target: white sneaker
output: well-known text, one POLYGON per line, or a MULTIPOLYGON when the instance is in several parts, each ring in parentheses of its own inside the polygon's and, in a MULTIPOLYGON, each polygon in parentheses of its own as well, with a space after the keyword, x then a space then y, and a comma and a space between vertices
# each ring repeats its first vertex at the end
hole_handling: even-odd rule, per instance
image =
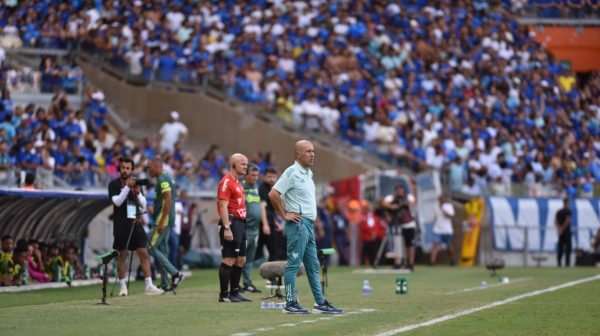
POLYGON ((146 287, 144 293, 146 295, 152 296, 156 295, 160 295, 164 293, 164 291, 160 289, 153 285, 149 285, 151 286, 146 287))
POLYGON ((119 296, 128 296, 128 291, 127 287, 122 287, 119 292, 119 296))

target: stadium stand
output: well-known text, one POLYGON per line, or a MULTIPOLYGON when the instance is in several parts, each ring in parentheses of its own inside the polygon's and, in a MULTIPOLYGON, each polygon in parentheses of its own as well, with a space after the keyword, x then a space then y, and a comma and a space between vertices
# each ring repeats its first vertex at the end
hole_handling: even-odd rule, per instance
MULTIPOLYGON (((232 95, 247 102, 263 105, 285 120, 304 124, 309 128, 337 134, 354 145, 365 148, 387 160, 400 163, 414 169, 450 167, 453 188, 461 190, 470 174, 485 193, 489 183, 525 183, 536 195, 536 177, 543 183, 542 193, 590 194, 590 185, 600 178, 600 171, 595 144, 598 134, 598 74, 594 72, 585 83, 578 83, 575 75, 556 61, 532 37, 534 32, 516 22, 510 11, 515 2, 437 2, 433 5, 426 1, 378 2, 265 2, 209 4, 159 4, 137 1, 115 5, 112 1, 98 6, 75 5, 52 6, 40 1, 27 11, 23 6, 3 12, 4 31, 16 25, 24 46, 73 48, 76 37, 85 41, 82 47, 106 53, 113 65, 148 80, 198 84, 210 80, 219 84, 232 95)), ((527 6, 546 6, 539 1, 527 6)))
MULTIPOLYGON (((444 172, 447 188, 472 196, 516 194, 512 185, 523 184, 529 197, 566 196, 593 197, 594 185, 600 178, 599 122, 600 110, 600 73, 578 76, 565 64, 558 61, 535 40, 535 32, 517 22, 514 14, 544 18, 598 18, 597 1, 336 1, 151 2, 138 0, 129 2, 108 1, 55 3, 44 1, 12 2, 0 8, 0 185, 12 185, 26 173, 48 172, 73 189, 104 188, 108 179, 116 177, 118 158, 131 155, 138 164, 158 154, 166 156, 166 168, 183 189, 213 190, 226 168, 226 160, 214 144, 201 159, 184 149, 184 138, 165 147, 149 136, 134 142, 109 123, 105 94, 98 88, 84 86, 83 74, 76 61, 77 52, 96 53, 138 85, 153 82, 216 87, 232 98, 261 108, 288 123, 339 138, 390 163, 418 172, 428 169, 444 172), (41 60, 35 70, 8 62, 3 48, 32 48, 41 50, 41 60), (55 93, 50 105, 16 104, 11 97, 12 92, 55 93), (84 95, 82 106, 74 106, 67 97, 79 91, 84 95), (63 49, 70 57, 60 58, 42 52, 63 49)), ((263 170, 272 165, 270 152, 261 152, 250 157, 263 170)), ((35 224, 26 209, 21 209, 24 224, 14 236, 27 237, 27 227, 35 224)), ((178 112, 172 111, 170 123, 178 123, 178 112)), ((56 232, 43 232, 49 241, 56 232)), ((0 223, 6 232, 10 223, 0 223)), ((322 209, 327 218, 330 210, 322 209)))
MULTIPOLYGON (((406 1, 290 2, 157 3, 138 1, 127 3, 77 3, 52 6, 42 1, 2 8, 0 24, 4 32, 2 45, 74 49, 79 41, 81 48, 105 54, 112 65, 142 79, 189 84, 216 84, 238 99, 262 106, 289 122, 300 123, 311 129, 332 133, 387 160, 418 171, 428 168, 448 170, 449 186, 455 190, 463 190, 471 177, 481 193, 510 193, 511 183, 525 183, 529 195, 589 195, 600 174, 597 144, 600 79, 595 72, 583 83, 533 39, 535 33, 518 23, 511 13, 522 1, 440 1, 406 1)), ((559 3, 534 1, 522 5, 528 11, 537 7, 563 13, 565 8, 576 8, 577 2, 559 3)), ((584 5, 595 8, 594 1, 584 5)))

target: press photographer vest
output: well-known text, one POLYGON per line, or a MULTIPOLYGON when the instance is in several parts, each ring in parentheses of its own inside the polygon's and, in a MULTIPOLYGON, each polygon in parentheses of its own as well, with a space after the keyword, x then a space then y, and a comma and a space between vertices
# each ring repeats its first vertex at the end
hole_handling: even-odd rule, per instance
POLYGON ((408 201, 406 197, 401 198, 395 197, 392 204, 400 205, 400 207, 395 213, 393 218, 393 222, 398 223, 396 224, 403 225, 411 222, 415 220, 414 219, 411 212, 408 201))

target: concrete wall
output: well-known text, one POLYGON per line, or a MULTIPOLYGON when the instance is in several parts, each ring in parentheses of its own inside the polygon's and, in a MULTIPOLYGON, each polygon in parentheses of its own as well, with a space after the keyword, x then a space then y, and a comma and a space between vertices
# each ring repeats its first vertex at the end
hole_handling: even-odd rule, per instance
MULTIPOLYGON (((203 94, 184 93, 133 86, 115 78, 89 64, 82 62, 82 67, 88 80, 94 85, 104 90, 108 100, 119 105, 128 115, 121 113, 121 117, 143 120, 142 127, 155 131, 165 122, 170 111, 175 110, 180 112, 182 121, 189 127, 190 137, 187 143, 188 147, 205 148, 214 143, 219 144, 223 153, 232 153, 239 152, 251 156, 258 151, 269 151, 274 154, 274 161, 281 170, 293 163, 293 145, 301 136, 248 114, 240 107, 232 107, 203 94)), ((339 153, 334 149, 315 142, 316 158, 314 170, 316 180, 322 182, 356 175, 365 172, 369 167, 347 155, 339 153)))

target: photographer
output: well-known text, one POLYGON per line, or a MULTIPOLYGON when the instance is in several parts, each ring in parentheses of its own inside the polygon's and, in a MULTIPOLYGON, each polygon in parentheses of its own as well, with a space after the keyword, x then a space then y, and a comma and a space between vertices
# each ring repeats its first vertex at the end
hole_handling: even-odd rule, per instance
POLYGON ((117 264, 119 280, 121 288, 118 296, 128 296, 128 290, 125 279, 126 269, 126 261, 128 254, 128 250, 136 251, 140 259, 140 266, 144 274, 145 282, 146 286, 144 291, 146 295, 158 295, 164 292, 152 284, 150 267, 146 245, 146 234, 139 219, 140 215, 146 206, 146 199, 141 192, 140 187, 131 176, 134 166, 133 160, 129 158, 124 158, 120 160, 119 171, 120 177, 111 181, 108 186, 109 197, 113 205, 113 234, 114 238, 113 249, 119 251, 119 255, 117 259, 117 264))
MULTIPOLYGON (((400 229, 404 240, 405 249, 407 260, 407 267, 410 271, 414 271, 414 242, 416 227, 416 223, 412 214, 411 209, 415 204, 415 197, 411 194, 407 194, 403 186, 397 184, 394 189, 394 195, 389 195, 384 198, 383 207, 391 214, 390 227, 395 237, 398 233, 398 229, 400 229)), ((400 268, 400 261, 397 257, 395 261, 394 268, 400 268)), ((398 244, 394 244, 396 249, 398 244)))

